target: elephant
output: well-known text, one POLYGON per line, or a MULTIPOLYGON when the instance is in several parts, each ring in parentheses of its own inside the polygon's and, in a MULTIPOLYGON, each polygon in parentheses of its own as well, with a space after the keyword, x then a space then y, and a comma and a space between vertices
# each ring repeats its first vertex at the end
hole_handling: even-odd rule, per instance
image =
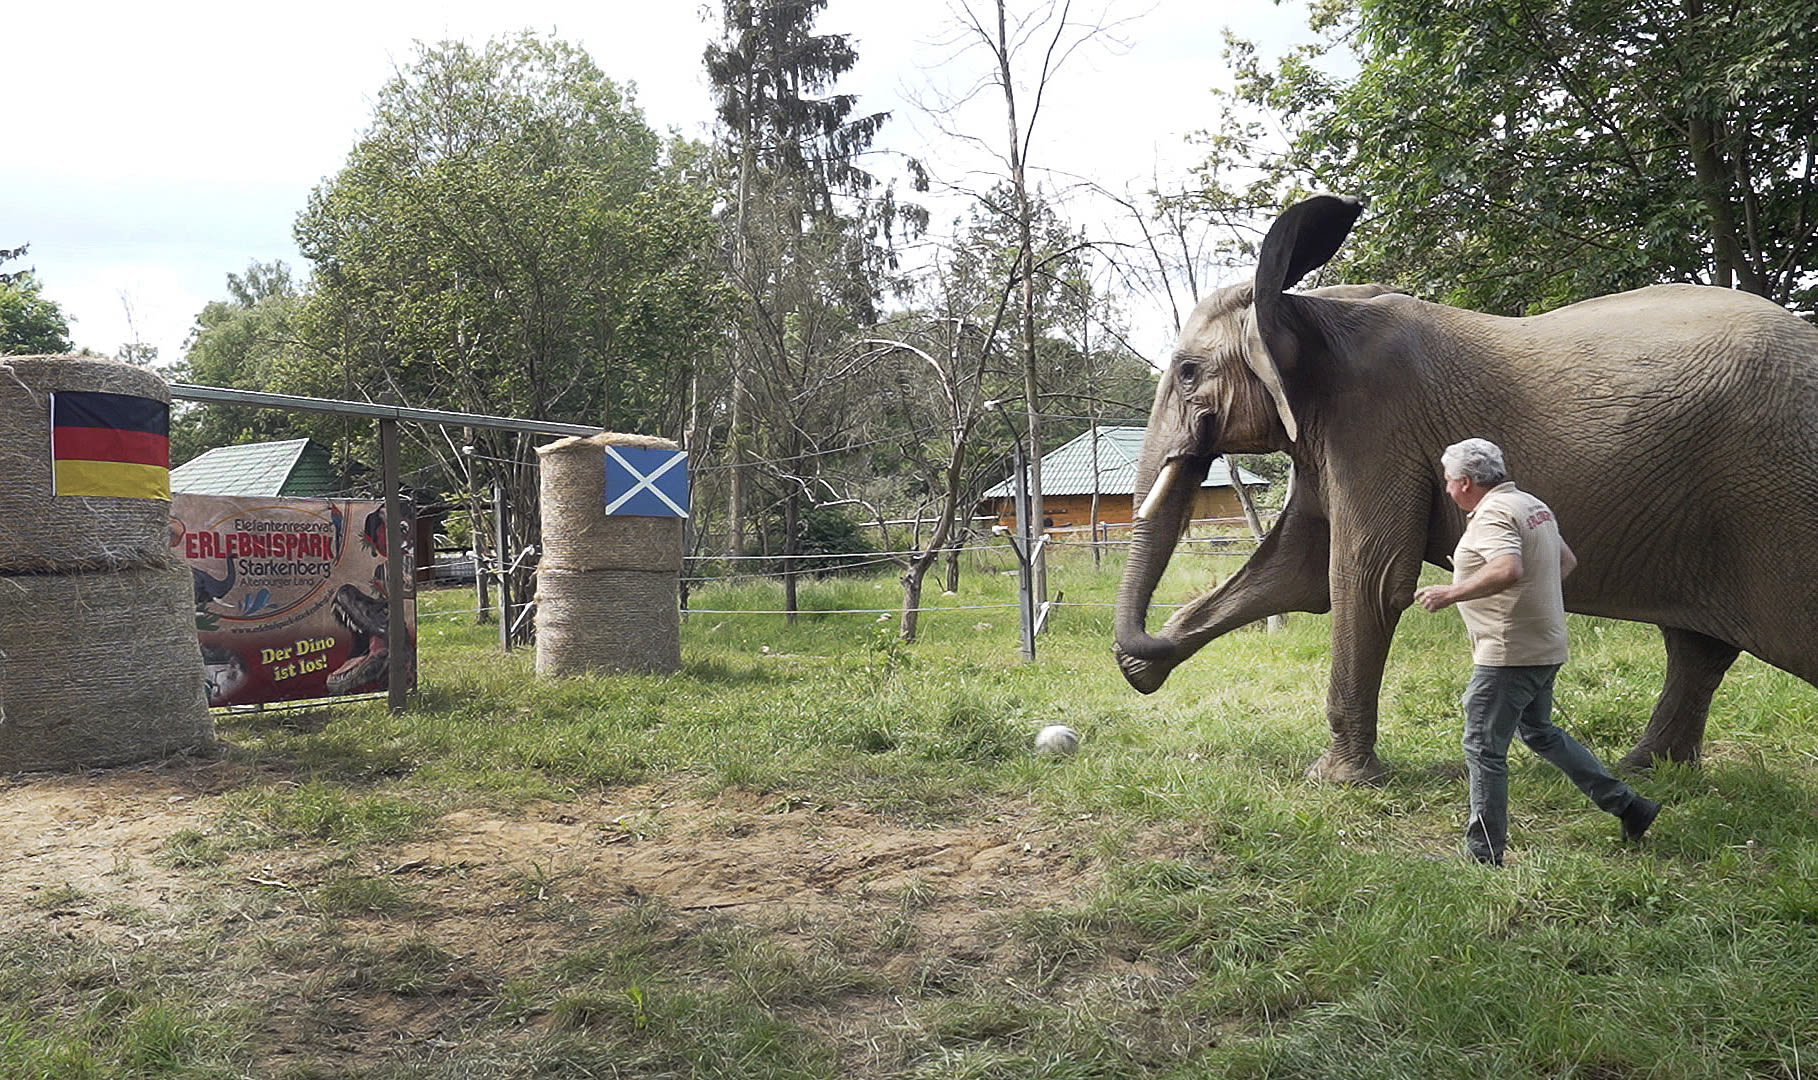
POLYGON ((1157 388, 1137 469, 1134 537, 1114 602, 1114 655, 1129 684, 1145 694, 1158 690, 1175 667, 1222 634, 1281 612, 1332 612, 1327 749, 1307 771, 1314 780, 1375 783, 1387 773, 1376 751, 1380 686, 1392 635, 1425 563, 1446 567, 1465 520, 1444 493, 1439 458, 1446 445, 1477 435, 1502 446, 1513 478, 1552 507, 1580 561, 1563 590, 1568 611, 1658 625, 1666 645, 1665 685, 1642 735, 1617 768, 1644 771, 1658 759, 1697 763, 1713 694, 1741 650, 1818 685, 1818 328, 1770 301, 1726 288, 1661 284, 1513 319, 1431 303, 1378 284, 1288 291, 1337 252, 1366 205, 1358 196, 1318 195, 1287 208, 1265 234, 1253 280, 1213 291, 1193 309, 1157 388), (1192 497, 1217 454, 1286 452, 1295 469, 1286 506, 1251 558, 1223 584, 1186 602, 1152 635, 1145 624, 1156 587, 1186 524, 1192 497))

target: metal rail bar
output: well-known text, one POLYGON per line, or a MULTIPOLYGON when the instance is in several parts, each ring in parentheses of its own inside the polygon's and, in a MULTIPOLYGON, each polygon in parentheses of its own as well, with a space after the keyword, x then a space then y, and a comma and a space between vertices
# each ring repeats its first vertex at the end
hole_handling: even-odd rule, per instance
POLYGON ((488 428, 554 435, 593 436, 605 430, 601 427, 536 420, 413 408, 394 405, 308 397, 177 383, 170 383, 170 393, 176 399, 342 414, 384 419, 488 428))

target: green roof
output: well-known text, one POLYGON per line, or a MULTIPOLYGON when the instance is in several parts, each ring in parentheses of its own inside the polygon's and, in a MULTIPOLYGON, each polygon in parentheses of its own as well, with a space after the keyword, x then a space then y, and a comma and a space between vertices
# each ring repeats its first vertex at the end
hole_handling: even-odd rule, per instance
MULTIPOLYGON (((1098 431, 1097 483, 1095 489, 1091 429, 1045 456, 1041 463, 1041 485, 1044 496, 1100 493, 1118 495, 1132 494, 1135 489, 1135 476, 1145 429, 1138 427, 1100 427, 1098 431)), ((1227 460, 1221 456, 1212 463, 1203 487, 1222 487, 1231 485, 1227 460)), ((982 498, 1006 498, 1011 496, 1011 479, 1006 479, 983 493, 982 498)), ((1270 483, 1267 479, 1240 468, 1239 474, 1246 487, 1265 487, 1270 483)))
POLYGON ((171 470, 171 491, 195 494, 253 496, 312 496, 333 493, 337 487, 327 449, 309 438, 215 448, 171 470))

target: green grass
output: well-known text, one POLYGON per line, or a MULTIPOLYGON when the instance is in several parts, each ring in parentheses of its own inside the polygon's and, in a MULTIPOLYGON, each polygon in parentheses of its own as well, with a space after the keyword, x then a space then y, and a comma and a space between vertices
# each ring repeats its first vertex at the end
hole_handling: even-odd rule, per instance
POLYGON ((0 1076, 22 1080, 83 1080, 118 1077, 231 1075, 220 1065, 235 1056, 231 1031, 194 989, 165 982, 173 969, 168 956, 122 958, 96 943, 33 937, 16 933, 0 935, 0 1076))
MULTIPOLYGON (((437 592, 422 600, 422 690, 404 714, 376 704, 222 718, 222 733, 252 780, 212 799, 210 824, 171 836, 160 861, 215 888, 214 902, 161 913, 158 950, 119 958, 42 931, 0 931, 0 1076, 262 1076, 270 1023, 308 1035, 276 1074, 292 1077, 708 1077, 1791 1078, 1814 1073, 1818 1029, 1818 691, 1745 656, 1717 695, 1703 768, 1662 767, 1641 785, 1669 807, 1644 848, 1618 844, 1615 825, 1554 772, 1518 750, 1512 760, 1512 865, 1491 871, 1455 857, 1465 798, 1456 703, 1469 665, 1456 615, 1405 614, 1382 691, 1382 753, 1394 771, 1378 788, 1315 786, 1302 773, 1323 748, 1328 619, 1296 614, 1280 634, 1241 631, 1212 644, 1151 697, 1129 691, 1109 661, 1109 601, 1119 568, 1060 551, 1050 575, 1067 596, 1031 665, 1020 662, 1010 561, 974 567, 954 598, 930 589, 918 643, 896 642, 893 620, 835 611, 892 607, 900 595, 893 578, 804 582, 795 625, 773 616, 774 586, 734 582, 695 589, 679 673, 538 680, 530 651, 499 656, 495 630, 455 616, 469 595, 437 592), (741 798, 776 812, 852 806, 907 834, 1022 813, 1091 870, 1092 888, 1065 901, 1027 901, 1012 877, 984 904, 981 938, 950 941, 930 918, 952 903, 936 880, 913 875, 863 897, 864 918, 827 924, 683 910, 591 878, 584 863, 534 855, 481 900, 459 866, 405 879, 386 869, 397 845, 433 840, 453 809, 528 816, 549 800, 615 799, 636 785, 741 798), (369 1058, 332 1049, 371 1016, 436 1014, 436 1036, 369 1058), (1083 732, 1079 755, 1054 761, 1027 752, 1034 730, 1056 721, 1083 732)), ((1579 737, 1611 761, 1639 735, 1660 683, 1662 651, 1652 628, 1577 618, 1558 704, 1579 737)), ((659 806, 630 804, 598 842, 681 840, 712 823, 678 821, 659 806)), ((1236 566, 1207 556, 1178 559, 1157 597, 1175 600, 1236 566)), ((40 913, 96 902, 65 885, 25 902, 40 913)))

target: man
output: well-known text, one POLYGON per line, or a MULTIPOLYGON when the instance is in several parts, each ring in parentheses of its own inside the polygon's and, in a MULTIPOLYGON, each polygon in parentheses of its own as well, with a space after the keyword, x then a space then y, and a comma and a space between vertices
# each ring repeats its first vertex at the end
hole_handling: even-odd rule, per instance
POLYGON ((1501 866, 1507 835, 1507 750, 1514 733, 1537 754, 1564 772, 1598 807, 1620 818, 1624 839, 1638 842, 1656 817, 1661 804, 1636 794, 1627 784, 1610 775, 1599 759, 1551 721, 1554 680, 1568 653, 1562 582, 1578 563, 1547 505, 1510 482, 1499 446, 1476 437, 1447 447, 1441 458, 1447 495, 1467 514, 1467 527, 1453 555, 1454 582, 1418 588, 1414 600, 1429 613, 1457 604, 1472 641, 1474 669, 1463 703, 1465 722, 1463 743, 1470 783, 1470 815, 1466 828, 1466 851, 1480 862, 1501 866))

